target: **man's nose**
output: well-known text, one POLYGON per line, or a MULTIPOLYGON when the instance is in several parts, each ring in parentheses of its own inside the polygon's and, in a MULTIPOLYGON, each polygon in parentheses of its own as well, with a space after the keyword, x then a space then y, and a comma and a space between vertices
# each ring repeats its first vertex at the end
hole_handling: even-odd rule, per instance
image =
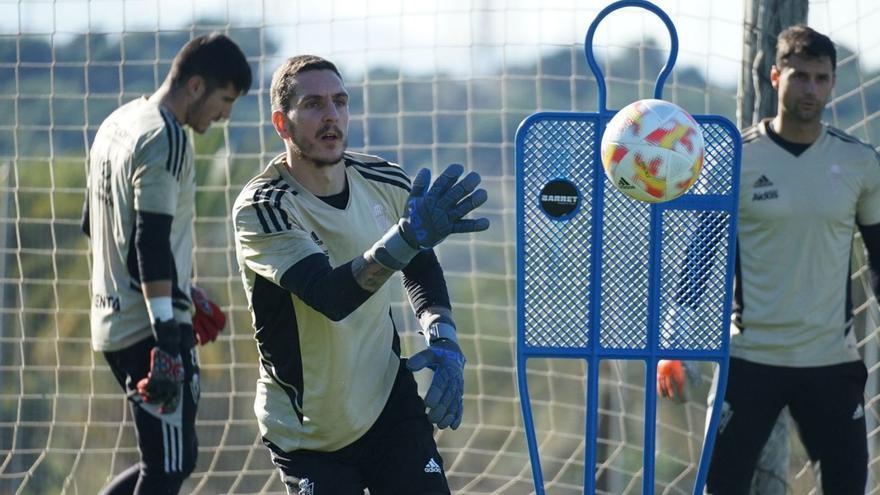
POLYGON ((232 108, 232 103, 225 105, 221 113, 221 119, 226 120, 230 119, 232 108))
POLYGON ((820 84, 818 80, 816 79, 809 79, 806 85, 806 89, 809 94, 813 95, 818 94, 819 90, 819 86, 820 84))
POLYGON ((324 121, 334 121, 338 120, 339 116, 339 111, 335 104, 336 103, 331 102, 331 104, 327 105, 327 109, 324 116, 324 121))

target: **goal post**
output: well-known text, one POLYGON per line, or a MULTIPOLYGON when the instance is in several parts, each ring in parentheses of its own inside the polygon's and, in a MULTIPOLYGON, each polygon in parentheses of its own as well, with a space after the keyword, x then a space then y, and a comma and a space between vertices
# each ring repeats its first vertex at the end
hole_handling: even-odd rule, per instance
MULTIPOLYGON (((350 148, 395 160, 411 173, 426 165, 439 172, 450 161, 480 171, 491 198, 481 210, 493 223, 485 234, 447 240, 437 251, 446 274, 466 363, 463 426, 436 435, 453 491, 464 494, 532 494, 534 490, 516 384, 516 200, 514 143, 517 124, 534 112, 591 112, 597 108, 596 83, 583 58, 584 29, 608 2, 508 2, 497 0, 422 2, 330 0, 297 2, 233 0, 31 0, 0 3, 0 493, 92 493, 137 459, 131 414, 103 357, 89 348, 89 258, 79 226, 89 144, 101 121, 120 104, 156 89, 180 46, 195 35, 214 30, 225 32, 242 46, 255 74, 253 90, 236 105, 230 121, 192 138, 196 148, 195 278, 228 312, 229 325, 217 341, 201 349, 203 394, 198 419, 199 461, 182 493, 283 494, 284 488, 259 437, 253 411, 258 356, 232 245, 230 205, 246 181, 282 148, 269 120, 268 77, 286 56, 312 52, 338 63, 351 98, 350 148)), ((656 0, 679 28, 679 59, 666 82, 664 96, 694 114, 717 114, 735 120, 742 51, 744 2, 656 0)), ((808 21, 841 45, 838 81, 827 120, 867 141, 880 144, 879 6, 859 0, 810 1, 808 21)), ((578 362, 533 359, 529 364, 530 390, 539 426, 547 435, 548 492, 579 494, 584 482, 584 367, 578 362)), ((602 415, 597 428, 597 493, 640 493, 644 409, 645 369, 617 361, 605 363, 600 382, 602 415)), ((606 75, 609 109, 649 95, 669 49, 661 23, 646 17, 613 14, 596 34, 597 60, 606 75)), ((697 466, 706 405, 697 400, 681 405, 658 401, 656 491, 687 493, 697 466)), ((877 304, 865 298, 856 304, 861 347, 870 369, 866 414, 871 425, 880 415, 877 321, 867 317, 877 304)), ((391 281, 397 296, 393 311, 405 355, 424 345, 398 280, 391 281)), ((804 494, 815 486, 802 449, 792 451, 792 491, 804 494)), ((870 429, 872 477, 880 475, 880 433, 870 429)), ((853 284, 870 287, 863 260, 856 261, 853 284)))

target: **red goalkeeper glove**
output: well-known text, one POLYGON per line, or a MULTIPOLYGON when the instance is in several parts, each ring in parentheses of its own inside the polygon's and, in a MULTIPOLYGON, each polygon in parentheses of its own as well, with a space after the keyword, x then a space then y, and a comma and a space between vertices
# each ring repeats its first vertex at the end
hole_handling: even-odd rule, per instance
POLYGON ((147 376, 139 381, 137 385, 138 392, 146 403, 160 403, 160 412, 164 414, 174 412, 179 405, 184 372, 182 359, 179 352, 180 332, 178 324, 173 320, 162 322, 156 321, 152 327, 157 340, 157 345, 151 350, 150 359, 150 370, 147 376))
POLYGON ((195 312, 192 323, 195 334, 196 340, 200 345, 204 345, 215 340, 226 324, 226 316, 216 303, 210 300, 205 291, 199 287, 192 285, 190 294, 195 308, 195 312))
POLYGON ((678 360, 659 360, 657 367, 657 392, 662 397, 671 399, 682 403, 687 400, 687 391, 686 393, 687 379, 686 374, 682 362, 678 360))

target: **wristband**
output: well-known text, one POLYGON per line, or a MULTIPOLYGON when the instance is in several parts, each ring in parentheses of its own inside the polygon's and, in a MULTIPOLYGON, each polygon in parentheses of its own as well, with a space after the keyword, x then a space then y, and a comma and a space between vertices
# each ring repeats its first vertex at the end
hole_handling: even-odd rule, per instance
POLYGON ((172 300, 170 296, 163 296, 159 297, 146 298, 146 303, 151 322, 161 321, 162 322, 174 319, 173 318, 172 300))
POLYGON ((429 346, 439 340, 444 339, 449 340, 458 344, 456 328, 451 324, 443 322, 436 322, 429 325, 424 334, 426 341, 429 346))
POLYGON ((387 268, 393 270, 401 270, 406 267, 411 260, 419 253, 419 249, 412 247, 404 238, 401 233, 399 226, 395 224, 364 254, 364 258, 370 261, 374 261, 387 268))

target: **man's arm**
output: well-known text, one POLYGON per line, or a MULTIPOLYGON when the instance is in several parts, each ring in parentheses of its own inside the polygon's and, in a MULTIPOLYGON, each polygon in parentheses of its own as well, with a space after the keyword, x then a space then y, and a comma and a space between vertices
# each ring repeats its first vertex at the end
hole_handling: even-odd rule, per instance
POLYGON ((403 272, 404 285, 415 313, 418 318, 426 340, 427 348, 409 358, 407 362, 407 368, 414 372, 427 367, 434 371, 431 384, 425 396, 425 403, 428 408, 428 418, 440 428, 450 427, 455 430, 460 424, 463 411, 463 394, 464 390, 463 371, 466 360, 458 344, 456 327, 453 317, 447 289, 442 269, 432 249, 422 252, 412 260, 403 272))
POLYGON ((868 254, 868 265, 870 273, 871 285, 876 298, 880 293, 880 223, 871 225, 859 225, 859 229, 861 233, 864 244, 868 254))
POLYGON ((458 181, 464 169, 459 165, 451 165, 429 188, 430 173, 424 168, 416 177, 403 214, 398 223, 393 226, 372 246, 362 255, 336 268, 331 267, 327 256, 318 253, 307 256, 288 269, 280 278, 280 285, 295 294, 307 304, 334 321, 339 321, 356 309, 387 281, 395 271, 407 269, 411 262, 453 233, 465 233, 486 230, 489 225, 488 219, 466 219, 462 218, 487 200, 486 190, 476 189, 480 181, 479 175, 473 172, 458 181))
POLYGON ((336 268, 332 268, 325 254, 312 254, 295 264, 285 272, 280 281, 280 285, 294 294, 311 307, 333 321, 340 321, 349 315, 368 299, 394 271, 360 257, 354 259, 336 268), (358 277, 369 280, 369 286, 365 287, 358 279, 358 277))
MULTIPOLYGON (((714 261, 718 246, 726 232, 723 213, 706 211, 699 213, 697 230, 688 244, 682 269, 680 273, 672 304, 660 325, 661 335, 673 338, 677 335, 692 333, 696 317, 695 313, 700 303, 706 282, 712 273, 714 261)), ((668 398, 684 403, 688 397, 688 385, 698 383, 700 378, 699 372, 694 362, 674 360, 659 360, 657 370, 657 393, 662 397, 668 398)))
POLYGON ((394 274, 395 270, 384 266, 374 260, 367 259, 366 257, 359 257, 352 260, 351 265, 351 272, 357 284, 366 291, 373 293, 377 290, 394 274))
POLYGON ((415 315, 419 318, 422 328, 426 328, 431 322, 423 319, 424 313, 438 307, 449 309, 451 306, 444 274, 434 251, 430 249, 419 253, 402 272, 403 284, 406 290, 415 315))
POLYGON ((134 241, 141 286, 150 317, 150 322, 157 345, 151 350, 149 375, 137 383, 138 391, 146 402, 162 404, 162 412, 174 412, 178 406, 180 395, 180 385, 183 380, 183 368, 179 348, 180 330, 173 317, 172 300, 173 259, 170 242, 170 235, 173 216, 162 214, 137 211, 136 216, 134 241))
MULTIPOLYGON (((282 276, 280 285, 295 294, 308 305, 335 322, 343 319, 360 306, 393 275, 395 271, 362 256, 336 268, 331 267, 327 256, 322 254, 313 254, 295 264, 282 276)), ((407 275, 421 272, 421 266, 428 260, 433 259, 433 263, 439 268, 432 250, 420 252, 403 270, 405 284, 412 297, 413 291, 421 295, 424 287, 437 287, 437 279, 429 281, 407 275)), ((432 303, 422 297, 424 301, 418 305, 414 302, 414 308, 417 314, 432 303)), ((448 297, 440 269, 439 274, 443 296, 443 300, 448 307, 448 297)))
POLYGON ((674 301, 679 305, 694 309, 698 307, 707 281, 712 273, 716 251, 726 232, 724 218, 724 214, 719 212, 705 211, 698 215, 698 227, 687 247, 683 268, 680 275, 674 301))

